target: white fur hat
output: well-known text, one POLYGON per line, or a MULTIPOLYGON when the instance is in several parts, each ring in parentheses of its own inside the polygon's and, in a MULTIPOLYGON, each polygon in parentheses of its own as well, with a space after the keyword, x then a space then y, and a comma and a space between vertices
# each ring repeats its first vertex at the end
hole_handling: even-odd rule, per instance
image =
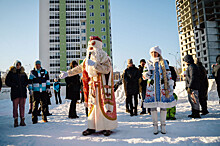
POLYGON ((150 50, 150 54, 151 56, 151 52, 156 52, 161 55, 161 48, 160 50, 159 46, 154 46, 156 47, 152 47, 150 50))

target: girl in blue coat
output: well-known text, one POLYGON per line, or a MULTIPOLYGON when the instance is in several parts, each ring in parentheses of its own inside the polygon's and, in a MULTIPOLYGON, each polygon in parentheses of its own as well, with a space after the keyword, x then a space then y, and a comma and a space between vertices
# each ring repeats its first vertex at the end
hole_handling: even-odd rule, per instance
POLYGON ((147 83, 146 96, 145 94, 144 107, 147 108, 151 108, 151 112, 154 129, 154 134, 158 134, 158 126, 157 111, 157 107, 161 108, 160 109, 161 130, 161 134, 166 134, 165 124, 166 116, 167 113, 166 108, 168 108, 172 107, 176 105, 176 101, 174 98, 173 93, 173 89, 174 81, 172 80, 171 73, 169 70, 169 67, 166 61, 167 60, 162 59, 160 47, 156 46, 150 49, 150 51, 151 59, 147 61, 142 74, 144 80, 148 80, 147 83))

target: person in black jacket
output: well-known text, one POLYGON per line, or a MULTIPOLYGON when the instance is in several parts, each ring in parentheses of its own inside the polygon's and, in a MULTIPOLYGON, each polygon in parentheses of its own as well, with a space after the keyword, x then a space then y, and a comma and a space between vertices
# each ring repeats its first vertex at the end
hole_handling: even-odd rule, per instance
MULTIPOLYGON (((76 76, 67 77, 65 78, 66 86, 66 99, 70 99, 71 101, 69 111, 69 115, 68 117, 72 119, 79 118, 77 115, 76 110, 76 106, 77 100, 80 100, 80 87, 81 89, 80 76, 78 75, 74 75, 76 76)), ((76 61, 72 61, 70 64, 70 67, 71 69, 79 65, 78 64, 76 61)))
POLYGON ((200 88, 200 75, 199 70, 196 64, 195 64, 193 59, 191 55, 186 55, 183 60, 184 61, 185 61, 188 66, 186 72, 186 78, 185 80, 186 84, 186 88, 188 95, 188 99, 192 107, 192 114, 187 117, 197 118, 201 118, 199 112, 200 112, 199 101, 198 95, 198 91, 200 88))
POLYGON ((200 83, 199 96, 199 101, 202 108, 202 115, 205 115, 209 113, 207 109, 208 92, 208 80, 206 70, 205 68, 199 60, 198 58, 196 64, 197 65, 200 73, 200 80, 199 85, 200 83))
POLYGON ((61 88, 60 83, 59 83, 57 78, 54 79, 53 87, 55 96, 56 104, 58 104, 58 100, 59 99, 59 103, 62 104, 62 101, 60 95, 60 90, 61 88), (57 100, 57 97, 58 95, 58 99, 57 100))
MULTIPOLYGON (((141 98, 142 102, 141 107, 142 108, 142 112, 139 114, 143 115, 141 114, 146 114, 146 108, 143 107, 143 103, 145 98, 146 93, 147 81, 148 80, 143 80, 142 75, 144 67, 146 63, 145 59, 141 59, 140 61, 139 70, 141 78, 140 87, 141 96, 142 100, 141 98)), ((150 115, 150 108, 148 108, 148 112, 150 115)))
MULTIPOLYGON (((174 67, 173 66, 169 66, 170 72, 171 70, 172 81, 173 79, 174 83, 173 89, 175 89, 176 84, 177 74, 174 67)), ((167 60, 166 60, 168 64, 169 65, 169 61, 167 60)))
POLYGON ((219 98, 219 105, 220 103, 220 53, 216 58, 216 65, 212 65, 213 69, 212 73, 215 79, 217 86, 217 90, 219 98))
POLYGON ((25 109, 25 104, 27 96, 27 90, 26 88, 28 84, 28 78, 26 74, 23 66, 21 66, 21 62, 19 61, 15 61, 14 66, 11 66, 6 78, 5 82, 7 86, 11 87, 11 99, 13 103, 13 113, 14 123, 14 127, 18 127, 18 105, 19 107, 21 121, 20 122, 20 126, 26 126, 25 121, 24 123, 25 117, 24 119, 25 109))
POLYGON ((130 116, 134 116, 133 115, 137 116, 137 109, 138 101, 137 96, 139 92, 139 83, 140 73, 138 69, 138 67, 137 69, 133 63, 132 59, 128 59, 128 67, 125 71, 124 76, 124 80, 126 84, 126 95, 127 95, 130 107, 130 116), (134 103, 135 101, 134 105, 135 107, 133 108, 132 98, 134 97, 134 103))

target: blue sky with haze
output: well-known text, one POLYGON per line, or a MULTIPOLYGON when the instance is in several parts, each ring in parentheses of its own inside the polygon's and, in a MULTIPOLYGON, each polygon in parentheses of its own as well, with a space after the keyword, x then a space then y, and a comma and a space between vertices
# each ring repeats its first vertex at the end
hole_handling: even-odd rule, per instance
MULTIPOLYGON (((135 64, 139 65, 139 60, 143 58, 150 59, 149 50, 152 47, 158 45, 162 50, 162 56, 167 59, 169 59, 171 65, 175 65, 175 57, 168 54, 171 53, 176 54, 179 50, 179 43, 177 27, 175 4, 175 0, 111 0, 111 9, 113 52, 114 71, 121 71, 126 68, 127 59, 132 58, 135 64)), ((16 59, 21 60, 27 71, 29 71, 33 66, 34 62, 39 56, 39 0, 0 0, 0 16, 1 20, 0 27, 0 41, 1 47, 0 66, 0 70, 4 71, 10 67, 16 59)))

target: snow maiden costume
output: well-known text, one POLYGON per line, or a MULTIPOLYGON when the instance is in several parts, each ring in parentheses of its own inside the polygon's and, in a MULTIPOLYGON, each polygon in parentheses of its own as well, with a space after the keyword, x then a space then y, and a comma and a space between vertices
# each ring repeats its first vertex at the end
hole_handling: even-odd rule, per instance
POLYGON ((83 76, 82 78, 83 82, 83 88, 85 99, 85 104, 88 109, 88 129, 83 132, 83 136, 89 135, 95 132, 95 131, 99 131, 103 130, 103 134, 108 137, 111 133, 110 129, 111 130, 116 128, 117 124, 116 105, 114 93, 113 72, 111 64, 111 60, 107 53, 102 50, 102 42, 100 38, 96 36, 91 36, 88 44, 87 55, 83 62, 78 66, 65 72, 61 72, 60 78, 64 78, 68 76, 73 76, 82 72, 83 76))
POLYGON ((176 105, 176 101, 174 98, 173 93, 173 89, 174 81, 172 80, 171 73, 169 70, 169 67, 167 63, 162 57, 160 48, 156 46, 150 49, 150 55, 152 51, 153 52, 157 52, 160 56, 155 58, 151 55, 151 59, 147 61, 142 74, 143 75, 143 79, 146 80, 148 79, 148 81, 145 98, 144 103, 144 107, 149 108, 151 108, 152 122, 153 120, 154 130, 154 134, 158 134, 158 128, 157 111, 157 107, 161 108, 160 109, 161 130, 161 133, 164 134, 166 133, 165 126, 166 115, 167 113, 166 108, 168 108, 172 107, 176 105))

